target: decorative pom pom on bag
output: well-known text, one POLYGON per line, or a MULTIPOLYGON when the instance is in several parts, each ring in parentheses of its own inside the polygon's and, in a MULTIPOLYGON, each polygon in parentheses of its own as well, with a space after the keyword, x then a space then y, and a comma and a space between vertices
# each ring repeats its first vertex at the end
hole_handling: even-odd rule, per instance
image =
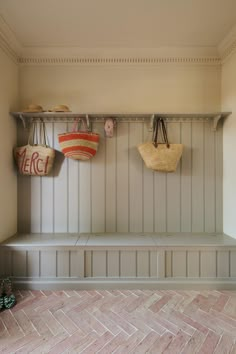
POLYGON ((78 126, 79 120, 76 120, 73 128, 72 132, 65 133, 61 134, 58 134, 58 139, 60 147, 62 152, 66 157, 78 160, 83 160, 83 161, 91 159, 97 152, 100 137, 99 134, 88 131, 88 127, 86 130, 78 130, 78 126))
POLYGON ((169 144, 166 130, 165 125, 163 118, 154 118, 153 141, 144 143, 138 146, 138 150, 141 156, 145 163, 146 167, 152 169, 156 171, 165 172, 175 172, 183 151, 183 144, 169 144), (158 134, 162 132, 164 143, 158 143, 158 134))
POLYGON ((28 143, 27 145, 14 148, 14 155, 15 159, 18 169, 19 173, 24 175, 39 176, 44 176, 49 174, 52 168, 54 162, 55 154, 55 150, 47 145, 46 130, 44 122, 39 122, 40 126, 39 143, 38 140, 37 127, 37 123, 33 122, 31 125, 29 134, 28 143))

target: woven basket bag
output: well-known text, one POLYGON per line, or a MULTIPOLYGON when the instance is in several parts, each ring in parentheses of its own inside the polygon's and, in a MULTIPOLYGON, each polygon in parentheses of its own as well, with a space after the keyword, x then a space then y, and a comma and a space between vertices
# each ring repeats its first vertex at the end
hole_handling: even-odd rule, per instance
POLYGON ((38 140, 37 127, 37 123, 32 122, 31 126, 27 145, 14 148, 14 155, 15 159, 18 169, 19 173, 23 175, 40 176, 45 176, 49 174, 52 168, 54 162, 55 154, 55 150, 49 147, 46 143, 46 130, 44 122, 39 122, 40 126, 39 143, 38 140))
POLYGON ((175 172, 182 154, 183 150, 183 144, 169 144, 166 130, 163 118, 156 118, 154 121, 154 128, 153 141, 144 143, 138 146, 138 150, 141 156, 145 163, 146 167, 156 171, 165 172, 175 172), (158 132, 163 134, 164 143, 158 143, 158 132))

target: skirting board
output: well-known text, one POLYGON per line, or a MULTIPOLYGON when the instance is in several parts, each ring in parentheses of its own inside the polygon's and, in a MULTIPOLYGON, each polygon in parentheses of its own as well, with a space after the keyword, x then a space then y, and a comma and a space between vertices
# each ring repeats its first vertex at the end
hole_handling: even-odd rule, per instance
POLYGON ((56 278, 46 279, 31 279, 27 278, 23 279, 13 279, 14 287, 17 289, 44 290, 73 290, 110 289, 153 289, 172 290, 176 289, 193 290, 205 290, 209 289, 220 290, 236 290, 236 278, 224 279, 191 279, 175 279, 177 280, 169 279, 162 280, 140 279, 97 279, 87 278, 86 280, 70 279, 61 278, 61 279, 56 278))

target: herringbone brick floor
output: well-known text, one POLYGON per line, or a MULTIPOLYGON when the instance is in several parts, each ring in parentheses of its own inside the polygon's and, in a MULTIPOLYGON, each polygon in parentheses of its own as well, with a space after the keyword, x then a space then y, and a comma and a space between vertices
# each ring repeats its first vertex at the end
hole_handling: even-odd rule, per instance
POLYGON ((163 353, 167 354, 183 353, 187 354, 200 353, 211 354, 236 353, 236 292, 230 291, 172 291, 130 290, 96 291, 16 291, 17 305, 10 310, 0 311, 0 353, 85 353, 89 354, 98 353, 104 354, 111 353, 163 353))

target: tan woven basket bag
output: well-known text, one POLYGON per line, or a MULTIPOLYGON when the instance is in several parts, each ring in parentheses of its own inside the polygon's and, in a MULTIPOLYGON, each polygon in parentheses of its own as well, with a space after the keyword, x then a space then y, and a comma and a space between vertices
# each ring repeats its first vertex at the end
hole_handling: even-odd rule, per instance
POLYGON ((145 163, 146 167, 152 169, 156 171, 165 172, 175 172, 183 151, 183 144, 169 144, 166 130, 163 118, 157 118, 154 119, 153 141, 141 144, 138 146, 138 150, 145 163), (163 136, 164 143, 158 143, 158 136, 161 132, 163 136))
POLYGON ((40 126, 39 143, 38 140, 37 127, 37 123, 34 122, 31 124, 29 136, 27 145, 14 148, 14 155, 15 159, 18 169, 19 173, 24 175, 39 176, 44 176, 49 174, 52 168, 55 156, 55 150, 49 147, 46 143, 46 132, 45 123, 40 121, 40 126))

